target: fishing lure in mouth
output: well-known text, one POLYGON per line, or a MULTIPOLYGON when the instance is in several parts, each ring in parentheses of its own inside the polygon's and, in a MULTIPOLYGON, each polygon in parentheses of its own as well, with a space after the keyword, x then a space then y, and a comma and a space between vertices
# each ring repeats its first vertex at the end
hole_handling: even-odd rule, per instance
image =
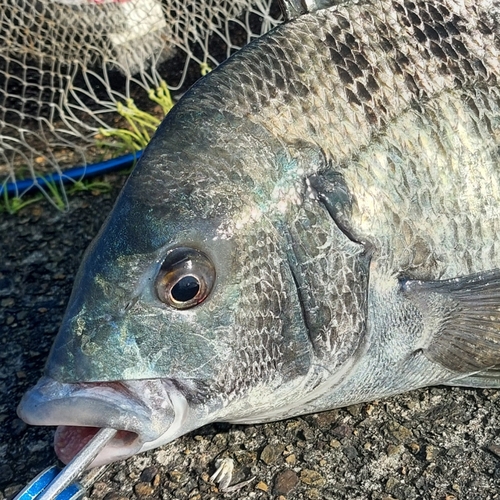
POLYGON ((106 466, 102 466, 91 470, 81 478, 79 482, 74 483, 79 477, 92 462, 101 450, 117 433, 116 429, 104 428, 99 430, 96 434, 78 454, 61 470, 56 466, 49 467, 30 482, 13 500, 76 500, 82 496, 87 488, 103 473, 106 466))
MULTIPOLYGON (((118 431, 110 428, 104 428, 99 430, 86 445, 62 470, 56 466, 51 466, 38 475, 20 492, 16 496, 13 500, 77 500, 83 496, 88 488, 103 474, 108 465, 104 465, 85 471, 89 465, 93 462, 101 450, 111 441, 118 431)), ((234 461, 229 458, 216 460, 216 470, 209 479, 217 484, 220 491, 227 492, 237 491, 253 481, 255 477, 250 478, 237 484, 230 486, 233 475, 234 461)))

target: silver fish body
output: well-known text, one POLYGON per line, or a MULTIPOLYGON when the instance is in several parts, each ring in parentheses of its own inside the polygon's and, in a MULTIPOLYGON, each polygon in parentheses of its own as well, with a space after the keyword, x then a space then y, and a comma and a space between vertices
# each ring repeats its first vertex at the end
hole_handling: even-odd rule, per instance
POLYGON ((45 378, 23 398, 18 414, 30 424, 60 425, 58 450, 63 459, 73 456, 76 445, 67 445, 83 427, 112 427, 126 431, 96 459, 96 465, 158 446, 210 421, 260 422, 357 403, 437 383, 493 388, 500 385, 500 86, 500 8, 493 1, 394 1, 348 3, 296 18, 246 47, 194 86, 166 118, 127 183, 110 217, 85 255, 64 320, 47 364, 45 378))

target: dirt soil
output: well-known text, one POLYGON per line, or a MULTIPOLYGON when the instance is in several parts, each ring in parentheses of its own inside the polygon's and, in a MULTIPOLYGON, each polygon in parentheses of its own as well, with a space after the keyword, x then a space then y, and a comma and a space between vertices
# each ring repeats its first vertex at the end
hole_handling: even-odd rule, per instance
MULTIPOLYGON (((238 426, 219 424, 201 428, 166 446, 111 465, 89 491, 89 498, 110 500, 129 499, 297 499, 451 499, 483 500, 500 498, 500 391, 453 388, 428 388, 392 398, 266 425, 238 426), (208 477, 214 472, 216 459, 227 456, 235 461, 235 483, 255 477, 248 485, 233 493, 221 493, 208 477)), ((40 471, 57 461, 52 449, 53 429, 27 426, 16 415, 16 407, 23 393, 40 377, 50 346, 58 328, 82 254, 110 209, 123 178, 116 176, 114 192, 97 196, 85 192, 72 198, 69 211, 63 214, 44 202, 31 206, 14 216, 1 215, 0 224, 0 500, 11 498, 40 471)))

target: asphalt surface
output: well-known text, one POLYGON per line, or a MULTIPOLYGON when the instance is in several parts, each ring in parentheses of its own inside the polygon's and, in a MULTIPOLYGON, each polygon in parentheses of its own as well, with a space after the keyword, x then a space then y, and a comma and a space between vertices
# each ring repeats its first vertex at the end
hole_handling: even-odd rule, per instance
MULTIPOLYGON (((388 399, 265 425, 237 426, 222 424, 202 428, 164 447, 111 465, 90 490, 89 496, 94 499, 116 500, 138 498, 192 500, 219 499, 447 499, 487 500, 500 498, 500 391, 453 388, 428 388, 388 399), (234 483, 256 478, 237 491, 223 494, 209 478, 215 469, 216 459, 233 458, 235 465, 234 483)), ((57 461, 52 450, 53 429, 29 427, 16 417, 16 407, 24 391, 38 380, 68 299, 75 273, 83 252, 110 209, 118 188, 111 193, 97 196, 87 193, 73 196, 69 211, 63 214, 44 202, 26 208, 16 215, 0 215, 0 500, 9 499, 40 471, 57 461)), ((116 176, 112 182, 117 185, 123 180, 116 176)))

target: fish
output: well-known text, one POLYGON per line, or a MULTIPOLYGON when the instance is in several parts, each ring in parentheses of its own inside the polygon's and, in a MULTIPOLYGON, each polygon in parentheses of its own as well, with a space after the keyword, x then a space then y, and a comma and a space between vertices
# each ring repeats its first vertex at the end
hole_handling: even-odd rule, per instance
POLYGON ((22 398, 17 414, 30 425, 58 426, 54 444, 57 455, 67 463, 101 427, 118 429, 116 437, 94 458, 94 467, 163 445, 210 422, 260 423, 361 403, 432 385, 496 388, 500 386, 500 5, 490 0, 371 0, 343 2, 301 13, 299 1, 286 22, 245 47, 194 85, 167 115, 123 189, 111 213, 84 256, 66 312, 40 381, 22 398))

